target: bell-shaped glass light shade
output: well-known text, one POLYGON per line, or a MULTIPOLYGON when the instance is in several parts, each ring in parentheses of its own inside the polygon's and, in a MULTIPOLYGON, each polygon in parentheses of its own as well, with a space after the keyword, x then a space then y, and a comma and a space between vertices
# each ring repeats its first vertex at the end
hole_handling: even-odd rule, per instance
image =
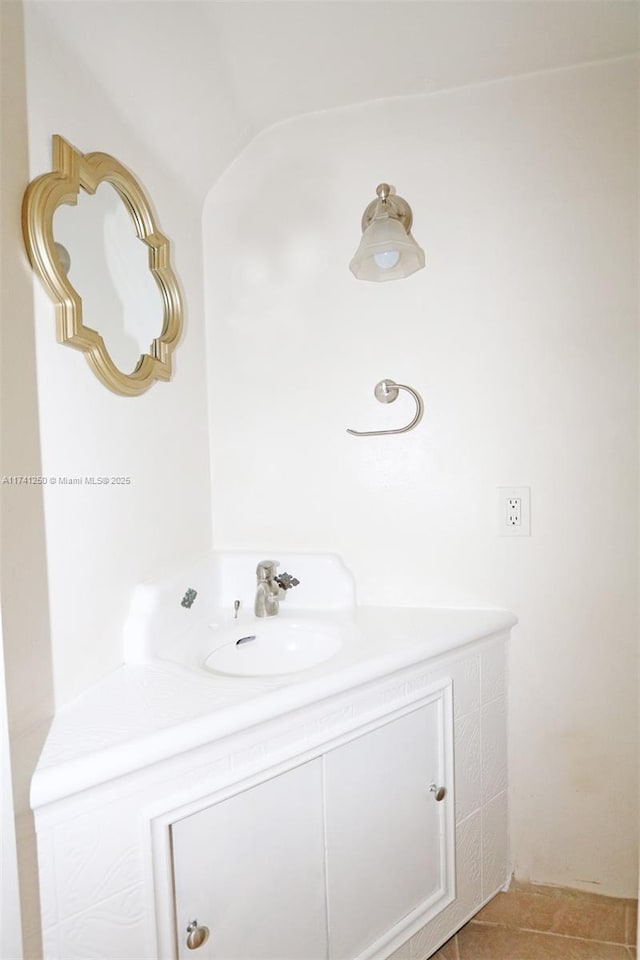
POLYGON ((374 218, 364 232, 359 246, 350 264, 350 270, 358 280, 383 281, 407 277, 425 266, 425 255, 423 251, 398 219, 385 214, 374 218))

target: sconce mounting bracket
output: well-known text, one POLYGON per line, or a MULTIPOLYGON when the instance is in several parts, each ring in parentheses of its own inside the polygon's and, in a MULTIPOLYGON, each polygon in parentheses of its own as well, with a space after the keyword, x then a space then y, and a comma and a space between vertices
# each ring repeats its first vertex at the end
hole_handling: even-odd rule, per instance
POLYGON ((401 223, 408 234, 413 222, 413 216, 411 208, 404 199, 390 192, 392 188, 385 184, 380 184, 377 189, 378 198, 370 202, 365 209, 361 221, 361 226, 363 233, 376 216, 386 210, 387 214, 401 223))

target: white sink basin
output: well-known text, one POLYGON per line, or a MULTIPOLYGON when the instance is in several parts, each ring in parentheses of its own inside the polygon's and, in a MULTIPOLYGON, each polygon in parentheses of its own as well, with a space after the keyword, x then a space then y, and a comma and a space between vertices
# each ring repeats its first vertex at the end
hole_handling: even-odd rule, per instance
POLYGON ((272 676, 305 670, 334 656, 342 647, 342 632, 338 624, 321 621, 286 620, 278 616, 270 619, 258 619, 248 622, 211 627, 215 648, 204 660, 205 668, 218 673, 237 676, 272 676))

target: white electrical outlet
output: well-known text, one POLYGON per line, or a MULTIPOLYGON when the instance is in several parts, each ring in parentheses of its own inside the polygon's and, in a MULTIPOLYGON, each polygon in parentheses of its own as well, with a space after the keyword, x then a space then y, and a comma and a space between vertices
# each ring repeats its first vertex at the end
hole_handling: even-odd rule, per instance
POLYGON ((530 487, 498 487, 498 533, 502 536, 530 536, 530 487))
POLYGON ((507 500, 507 526, 521 526, 522 510, 522 500, 518 497, 509 497, 507 500))

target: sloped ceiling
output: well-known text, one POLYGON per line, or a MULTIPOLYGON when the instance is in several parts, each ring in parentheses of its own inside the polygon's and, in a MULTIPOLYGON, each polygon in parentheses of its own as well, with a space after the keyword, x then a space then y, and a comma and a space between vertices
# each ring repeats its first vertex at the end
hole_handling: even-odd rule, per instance
POLYGON ((203 9, 225 58, 227 75, 236 96, 259 128, 289 116, 379 98, 420 93, 621 55, 637 48, 638 5, 633 2, 490 2, 439 0, 411 2, 324 2, 207 3, 203 9))
POLYGON ((195 198, 201 199, 236 153, 265 127, 296 115, 386 97, 420 94, 530 72, 551 69, 637 53, 639 5, 632 0, 398 0, 164 0, 26 0, 27 44, 30 27, 81 61, 126 117, 185 179, 195 198))

